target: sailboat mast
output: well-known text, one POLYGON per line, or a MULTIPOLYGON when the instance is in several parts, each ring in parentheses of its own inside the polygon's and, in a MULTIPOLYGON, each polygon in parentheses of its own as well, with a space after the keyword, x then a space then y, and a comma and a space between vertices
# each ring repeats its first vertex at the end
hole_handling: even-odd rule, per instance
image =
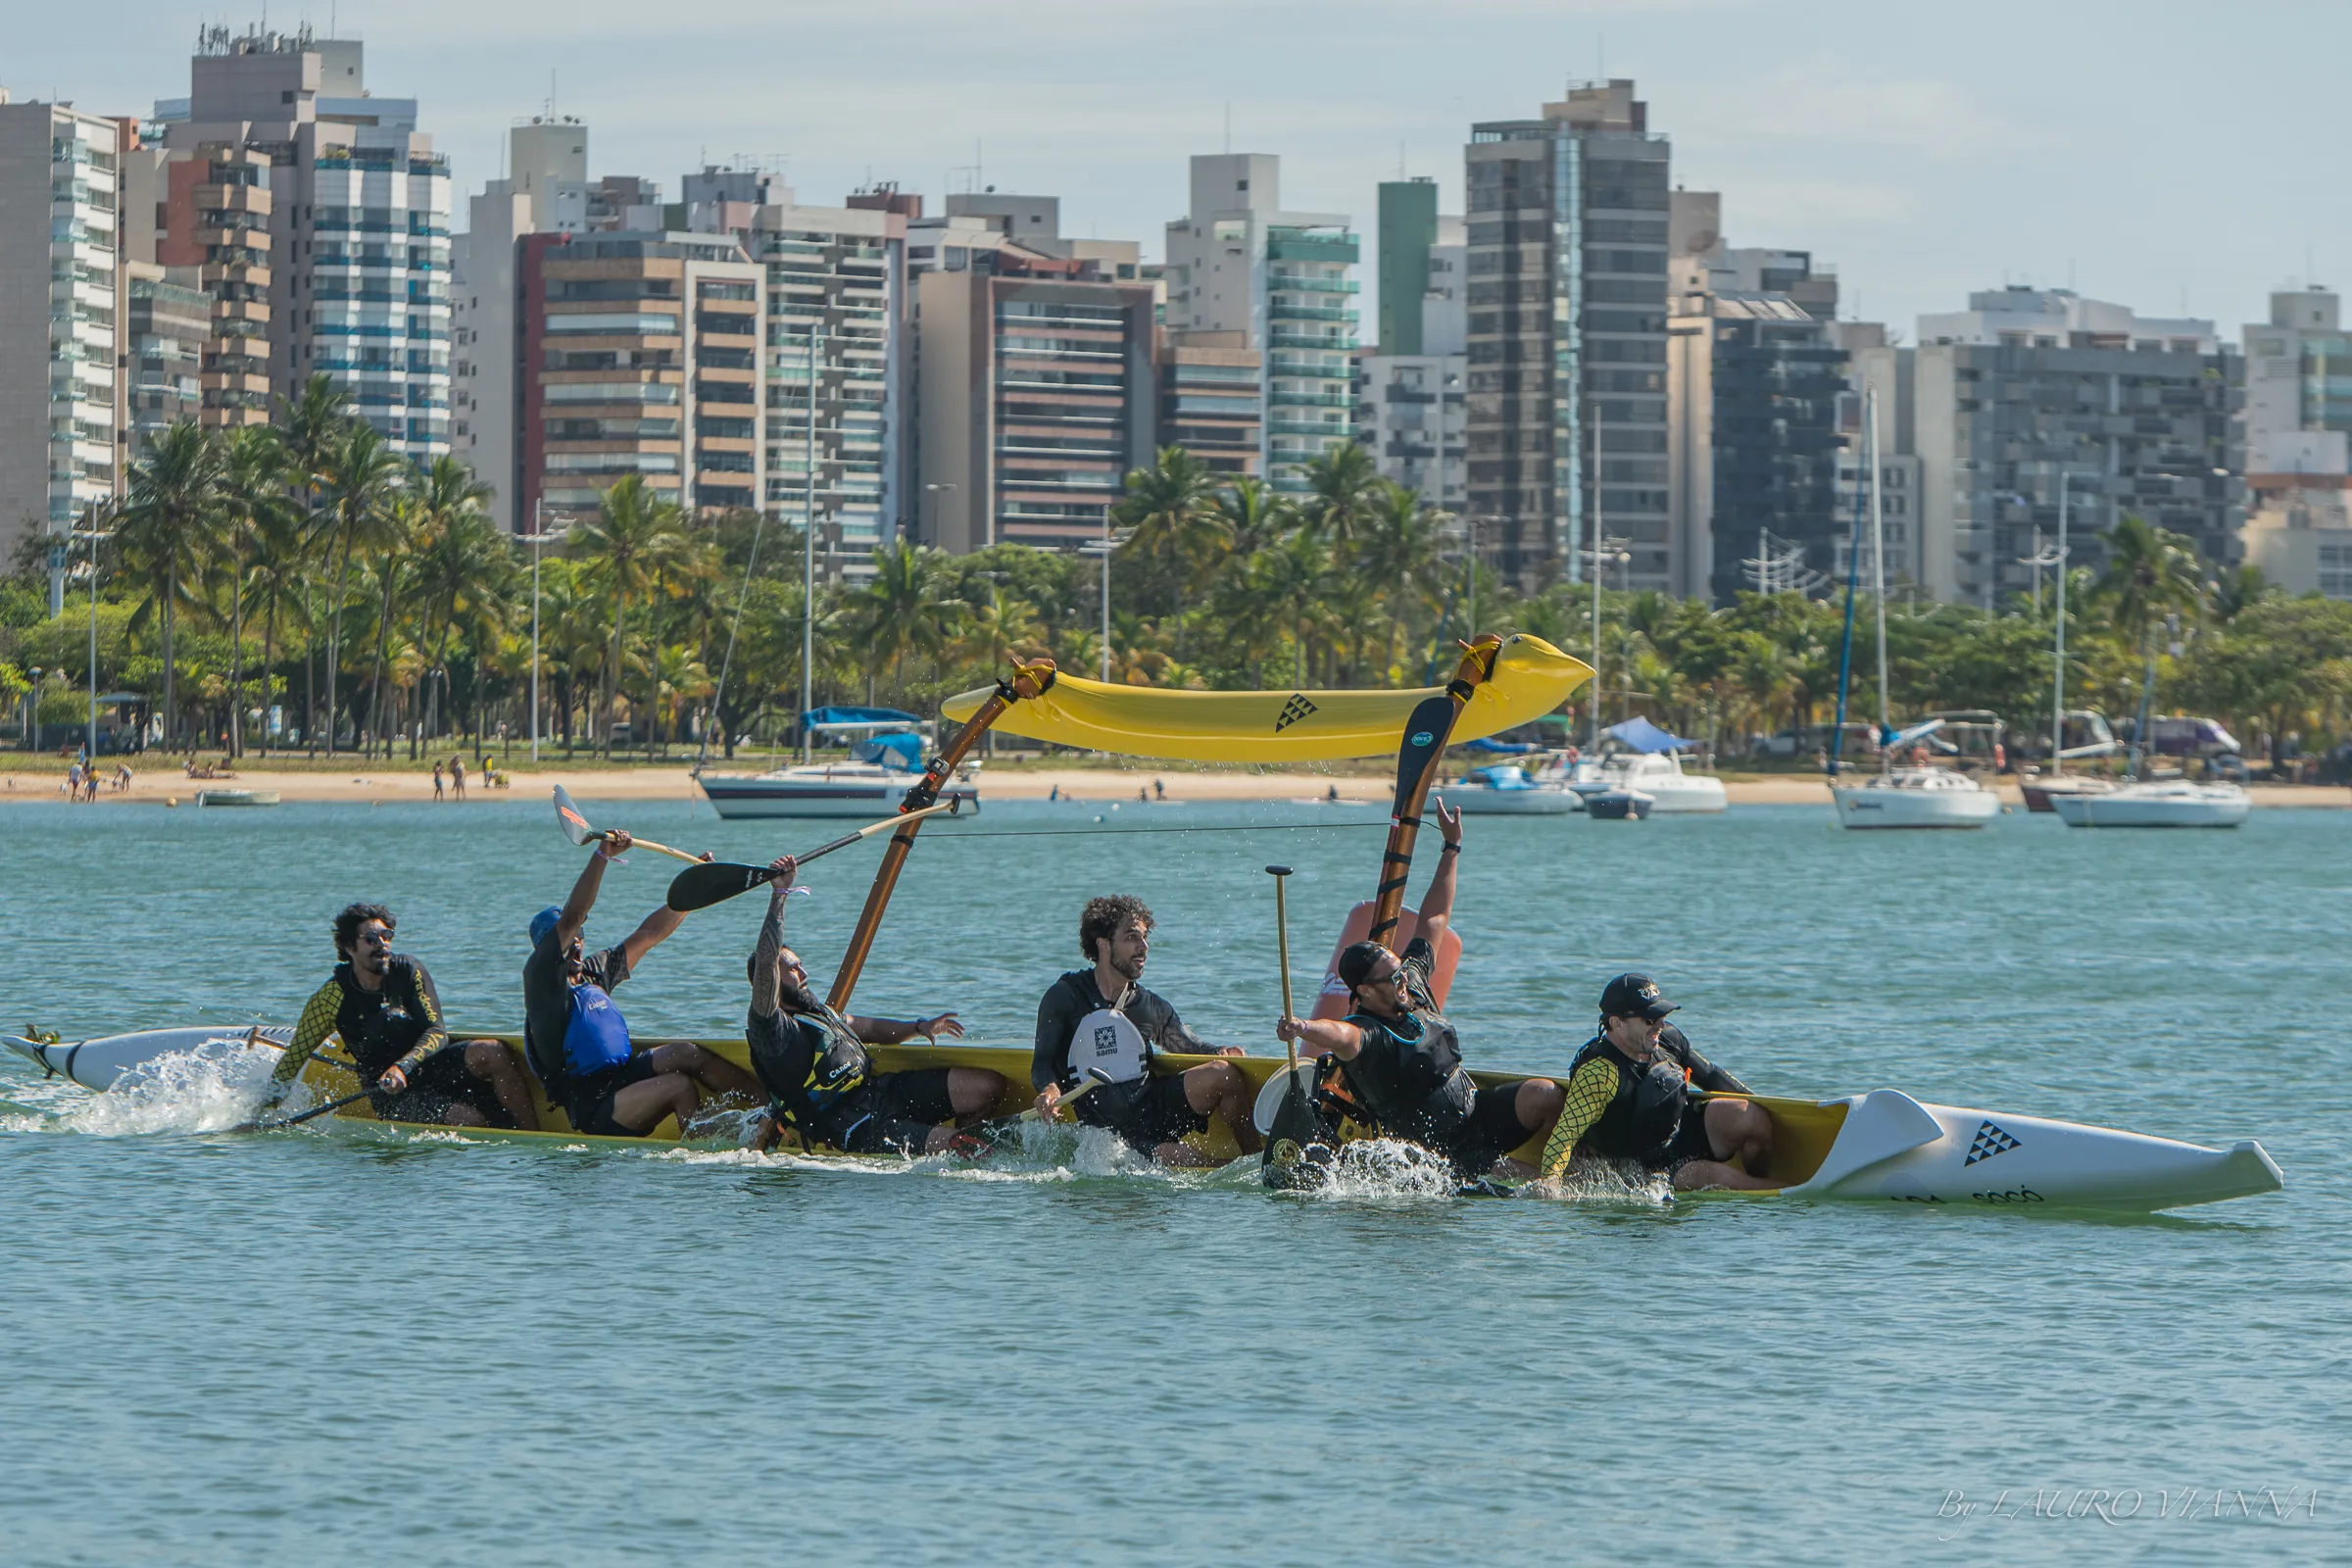
POLYGON ((1876 603, 1877 658, 1882 772, 1887 771, 1892 764, 1885 739, 1891 731, 1889 719, 1882 481, 1876 387, 1866 393, 1866 442, 1868 451, 1874 591, 1876 603))
POLYGON ((1850 685, 1852 644, 1861 554, 1860 549, 1865 501, 1862 487, 1857 482, 1852 525, 1849 536, 1849 557, 1840 652, 1838 689, 1834 735, 1828 753, 1827 773, 1834 789, 1840 765, 1843 734, 1847 719, 1850 685))

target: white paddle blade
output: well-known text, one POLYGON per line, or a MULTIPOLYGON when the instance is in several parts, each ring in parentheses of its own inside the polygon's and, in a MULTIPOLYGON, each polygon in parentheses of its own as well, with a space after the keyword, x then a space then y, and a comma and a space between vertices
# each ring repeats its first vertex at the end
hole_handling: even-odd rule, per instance
POLYGON ((553 793, 555 807, 561 823, 566 835, 575 846, 582 846, 600 836, 590 825, 563 786, 556 786, 553 793))

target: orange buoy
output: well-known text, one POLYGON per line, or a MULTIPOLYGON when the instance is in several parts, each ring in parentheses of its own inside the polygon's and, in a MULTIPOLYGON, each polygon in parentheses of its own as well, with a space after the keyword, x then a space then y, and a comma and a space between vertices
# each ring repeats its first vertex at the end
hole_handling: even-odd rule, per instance
MULTIPOLYGON (((1367 939, 1375 906, 1369 899, 1353 906, 1332 951, 1310 1017, 1326 1019, 1344 1018, 1348 1010, 1348 992, 1335 971, 1339 956, 1350 944, 1367 939)), ((1430 982, 1433 1003, 1443 1008, 1463 949, 1461 939, 1449 922, 1435 955, 1436 960, 1430 982)), ((1419 911, 1409 908, 1402 911, 1397 927, 1398 952, 1419 932, 1419 911)))

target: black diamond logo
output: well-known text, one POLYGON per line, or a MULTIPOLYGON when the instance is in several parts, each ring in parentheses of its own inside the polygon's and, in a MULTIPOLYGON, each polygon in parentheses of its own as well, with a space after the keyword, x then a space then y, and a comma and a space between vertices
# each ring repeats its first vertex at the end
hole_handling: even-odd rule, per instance
POLYGON ((1987 1119, 1981 1123, 1963 1165, 1971 1165, 2020 1147, 2020 1142, 1987 1119))
POLYGON ((1284 706, 1274 726, 1275 732, 1279 733, 1291 725, 1303 719, 1318 710, 1317 706, 1302 695, 1295 692, 1284 706))

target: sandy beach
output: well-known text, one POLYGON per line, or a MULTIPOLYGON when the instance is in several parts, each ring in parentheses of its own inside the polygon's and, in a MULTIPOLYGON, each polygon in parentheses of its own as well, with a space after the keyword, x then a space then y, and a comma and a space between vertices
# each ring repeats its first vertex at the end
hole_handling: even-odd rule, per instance
MULTIPOLYGON (((1042 799, 1054 794, 1090 800, 1127 800, 1164 783, 1169 799, 1233 801, 1339 798, 1350 802, 1386 803, 1394 784, 1389 769, 1352 774, 1212 769, 1180 764, 1152 768, 996 766, 981 771, 983 799, 1042 799)), ((207 788, 276 789, 284 801, 413 802, 432 800, 433 777, 403 764, 373 769, 362 764, 331 771, 317 766, 281 767, 251 759, 231 777, 191 781, 176 769, 137 772, 127 793, 102 784, 98 804, 194 807, 196 791, 207 788)), ((559 785, 582 800, 698 800, 692 774, 687 767, 545 767, 500 775, 507 786, 484 789, 478 775, 469 775, 466 805, 528 803, 540 806, 559 785)), ((1830 805, 1827 784, 1817 777, 1727 777, 1727 793, 1733 805, 1830 805)), ((2248 789, 2256 807, 2352 808, 2352 788, 2255 784, 2248 789)), ((0 771, 0 804, 58 802, 63 792, 63 769, 0 771)), ((1997 786, 2005 803, 2023 808, 2017 784, 2006 779, 1997 786)), ((757 764, 724 771, 758 771, 757 764)))

